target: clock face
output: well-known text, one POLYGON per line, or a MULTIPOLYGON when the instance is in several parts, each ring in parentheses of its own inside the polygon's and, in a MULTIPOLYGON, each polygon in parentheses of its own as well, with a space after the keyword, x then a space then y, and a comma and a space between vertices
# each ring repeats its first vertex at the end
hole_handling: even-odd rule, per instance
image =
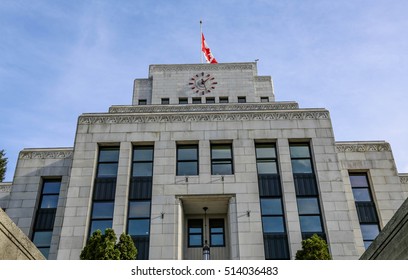
POLYGON ((191 78, 189 82, 189 86, 191 86, 191 88, 195 93, 203 95, 207 93, 211 93, 211 91, 215 89, 215 86, 217 83, 212 75, 202 72, 200 73, 195 75, 191 78))

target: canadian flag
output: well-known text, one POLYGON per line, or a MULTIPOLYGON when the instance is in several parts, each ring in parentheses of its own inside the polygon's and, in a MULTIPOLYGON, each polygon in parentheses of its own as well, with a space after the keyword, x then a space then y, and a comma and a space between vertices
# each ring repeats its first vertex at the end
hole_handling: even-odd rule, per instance
POLYGON ((217 61, 212 54, 212 53, 205 40, 203 33, 201 33, 201 44, 202 52, 203 52, 206 59, 208 63, 218 63, 217 61))

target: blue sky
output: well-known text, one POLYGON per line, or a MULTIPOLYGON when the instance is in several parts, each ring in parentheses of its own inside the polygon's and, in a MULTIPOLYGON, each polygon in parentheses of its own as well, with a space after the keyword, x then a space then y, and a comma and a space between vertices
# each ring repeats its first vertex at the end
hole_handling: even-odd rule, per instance
POLYGON ((276 101, 297 101, 302 108, 325 108, 330 110, 336 141, 385 140, 391 144, 399 172, 408 172, 408 105, 408 1, 388 0, 233 0, 179 1, 157 0, 119 1, 1 0, 0 9, 0 148, 6 151, 9 161, 6 181, 12 180, 19 151, 24 148, 45 147, 73 147, 77 118, 83 112, 106 112, 110 105, 131 105, 133 79, 147 77, 149 64, 200 63, 200 19, 204 21, 203 29, 207 42, 218 62, 246 62, 258 59, 258 74, 273 76, 276 101))

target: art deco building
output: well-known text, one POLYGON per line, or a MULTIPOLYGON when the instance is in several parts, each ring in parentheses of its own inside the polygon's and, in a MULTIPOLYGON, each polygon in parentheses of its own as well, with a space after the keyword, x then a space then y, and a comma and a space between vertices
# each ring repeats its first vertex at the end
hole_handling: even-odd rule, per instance
POLYGON ((293 259, 297 250, 301 248, 301 241, 315 233, 326 239, 333 259, 358 259, 402 204, 408 195, 407 177, 397 173, 390 145, 383 141, 359 142, 335 142, 329 111, 325 109, 300 108, 296 102, 275 101, 271 76, 257 76, 257 63, 222 63, 209 64, 150 65, 148 79, 135 79, 132 105, 112 106, 107 113, 85 113, 79 116, 73 148, 24 149, 20 154, 11 188, 1 199, 2 206, 10 217, 48 259, 78 259, 81 251, 92 232, 97 229, 113 228, 117 234, 125 231, 131 235, 139 251, 138 259, 203 259, 203 246, 209 245, 211 259, 293 259))

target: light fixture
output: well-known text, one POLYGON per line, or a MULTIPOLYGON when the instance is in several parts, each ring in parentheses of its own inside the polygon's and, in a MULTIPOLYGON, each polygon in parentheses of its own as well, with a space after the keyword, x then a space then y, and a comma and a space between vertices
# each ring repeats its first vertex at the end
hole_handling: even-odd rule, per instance
POLYGON ((205 211, 204 220, 204 237, 205 241, 203 249, 203 260, 210 260, 210 247, 208 245, 206 237, 206 213, 208 209, 208 207, 203 207, 204 213, 205 211))

